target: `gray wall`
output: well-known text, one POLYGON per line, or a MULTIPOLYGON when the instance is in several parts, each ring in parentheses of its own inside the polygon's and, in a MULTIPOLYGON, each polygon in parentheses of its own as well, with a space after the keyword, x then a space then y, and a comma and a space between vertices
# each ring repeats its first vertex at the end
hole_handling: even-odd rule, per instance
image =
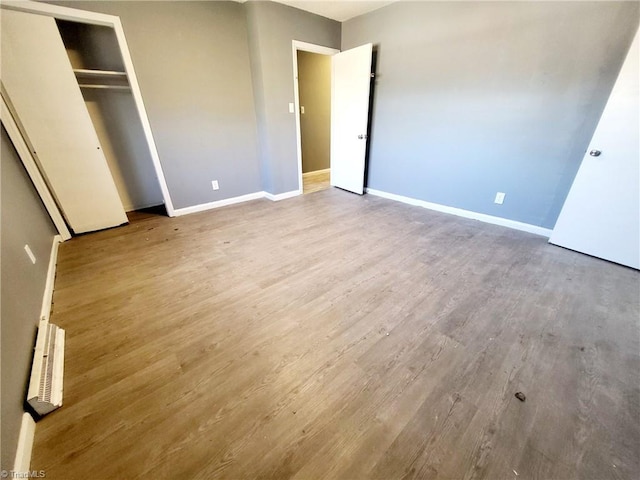
POLYGON ((553 227, 638 25, 638 2, 411 2, 394 4, 342 24, 342 49, 347 49, 372 41, 378 50, 377 75, 370 149, 368 186, 375 189, 545 227, 553 227), (497 191, 507 192, 503 206, 492 203, 497 191))
POLYGON ((248 40, 244 5, 234 2, 147 2, 68 1, 51 3, 119 16, 122 22, 172 200, 176 209, 255 192, 261 190, 260 171, 257 154, 256 121, 251 80, 248 40), (219 180, 220 190, 212 191, 211 182, 219 180))
POLYGON ((330 167, 331 100, 331 56, 302 51, 298 51, 297 57, 298 61, 298 78, 300 106, 304 107, 305 113, 300 115, 302 162, 303 173, 326 169, 330 167))
POLYGON ((0 139, 1 206, 0 225, 1 229, 0 250, 1 276, 0 280, 1 348, 1 438, 2 449, 0 470, 12 470, 31 365, 36 332, 39 319, 53 237, 57 233, 14 149, 3 127, 0 139), (37 259, 33 265, 24 250, 25 243, 29 245, 37 259))
POLYGON ((249 34, 254 95, 258 124, 258 134, 263 190, 276 194, 282 193, 298 189, 295 117, 288 110, 288 103, 294 101, 292 39, 333 48, 340 48, 341 34, 341 23, 273 2, 256 2, 250 1, 245 4, 249 34))

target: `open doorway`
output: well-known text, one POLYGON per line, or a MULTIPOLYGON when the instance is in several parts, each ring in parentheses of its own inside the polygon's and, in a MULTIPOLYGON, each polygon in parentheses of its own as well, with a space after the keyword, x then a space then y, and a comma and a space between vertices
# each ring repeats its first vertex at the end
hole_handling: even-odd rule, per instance
POLYGON ((299 105, 303 187, 303 193, 310 193, 329 188, 330 176, 330 145, 331 123, 331 57, 326 55, 303 51, 297 51, 298 69, 299 105))
POLYGON ((299 187, 300 193, 310 193, 329 188, 330 184, 330 151, 331 129, 331 56, 339 51, 335 49, 294 41, 293 46, 294 80, 299 179, 299 187))

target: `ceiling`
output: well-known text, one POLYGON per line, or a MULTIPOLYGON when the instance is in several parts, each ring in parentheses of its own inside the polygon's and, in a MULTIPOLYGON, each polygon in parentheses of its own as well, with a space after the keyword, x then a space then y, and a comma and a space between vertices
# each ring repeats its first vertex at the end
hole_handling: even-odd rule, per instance
POLYGON ((287 5, 332 19, 342 22, 352 18, 372 11, 395 2, 393 1, 381 1, 359 0, 344 1, 324 0, 274 0, 279 3, 287 5))

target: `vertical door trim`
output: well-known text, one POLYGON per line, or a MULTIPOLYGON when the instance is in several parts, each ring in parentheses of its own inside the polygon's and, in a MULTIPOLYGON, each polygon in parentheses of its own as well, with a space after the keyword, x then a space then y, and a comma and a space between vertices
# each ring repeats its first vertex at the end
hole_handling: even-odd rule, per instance
POLYGON ((1 109, 0 113, 2 124, 5 128, 21 160, 57 230, 63 241, 69 240, 71 236, 70 232, 54 199, 33 157, 5 99, 4 90, 2 88, 1 103, 1 109))
POLYGON ((116 16, 64 7, 22 0, 3 0, 0 4, 0 8, 53 17, 57 19, 102 26, 110 27, 114 29, 135 103, 142 125, 146 141, 152 160, 167 212, 170 217, 175 216, 175 211, 161 164, 138 82, 120 18, 116 16))
POLYGON ((331 56, 340 52, 340 50, 328 47, 321 46, 301 41, 292 40, 293 64, 294 103, 296 130, 296 143, 298 166, 298 181, 299 183, 298 194, 303 194, 302 160, 300 110, 298 75, 298 70, 297 51, 303 51, 331 56))

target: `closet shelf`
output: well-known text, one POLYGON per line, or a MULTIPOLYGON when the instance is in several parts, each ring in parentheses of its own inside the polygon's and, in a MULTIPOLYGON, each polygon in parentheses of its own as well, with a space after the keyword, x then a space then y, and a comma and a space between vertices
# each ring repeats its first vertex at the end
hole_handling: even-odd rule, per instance
POLYGON ((100 70, 92 69, 73 69, 75 75, 79 82, 79 87, 86 89, 100 89, 123 90, 130 90, 130 86, 128 84, 126 73, 121 71, 100 70))
POLYGON ((82 88, 104 89, 125 90, 130 90, 130 86, 126 85, 117 85, 95 84, 79 84, 79 87, 82 88))
POLYGON ((121 77, 126 78, 126 72, 120 71, 99 70, 91 69, 73 69, 76 76, 82 76, 89 77, 87 76, 96 77, 121 77))

